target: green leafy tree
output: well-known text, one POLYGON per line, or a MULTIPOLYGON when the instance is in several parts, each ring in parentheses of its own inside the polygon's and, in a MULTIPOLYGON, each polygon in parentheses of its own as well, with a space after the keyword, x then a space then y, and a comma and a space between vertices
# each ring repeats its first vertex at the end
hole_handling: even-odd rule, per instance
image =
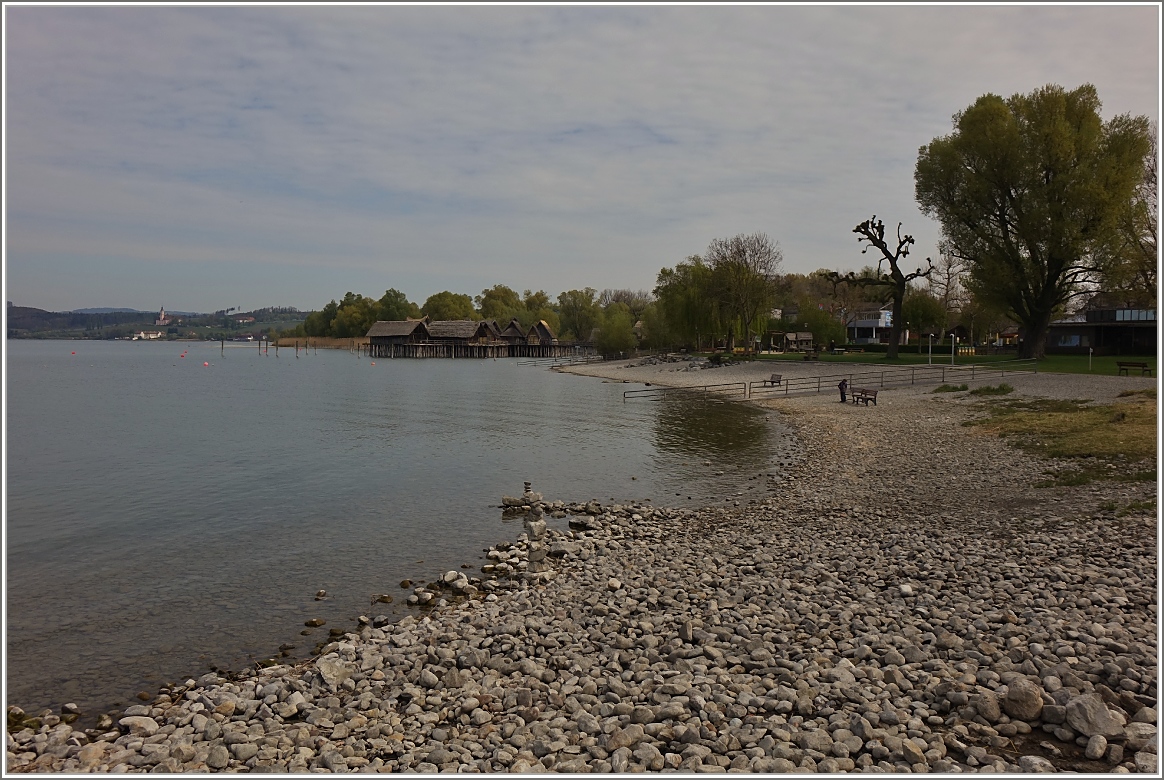
POLYGON ((768 313, 775 299, 777 276, 783 257, 779 245, 763 233, 741 234, 728 239, 716 239, 711 242, 703 259, 711 269, 711 287, 724 320, 728 326, 728 351, 734 347, 736 327, 742 327, 745 342, 749 342, 752 329, 762 313, 768 313))
POLYGON ((472 300, 468 295, 443 291, 430 296, 421 307, 421 312, 436 321, 445 320, 477 320, 477 313, 472 300))
POLYGON ((375 300, 356 294, 349 293, 340 304, 337 314, 332 323, 330 335, 337 338, 351 338, 364 336, 377 318, 378 306, 375 300))
POLYGON ((603 311, 600 328, 595 345, 596 349, 603 355, 612 355, 631 352, 636 346, 636 340, 633 329, 635 320, 626 304, 614 302, 603 311))
POLYGON ((481 294, 475 297, 475 301, 482 318, 497 321, 503 327, 522 310, 526 309, 521 298, 516 291, 505 285, 497 284, 490 288, 483 290, 481 294))
POLYGON ((912 289, 907 292, 902 305, 902 316, 905 325, 916 333, 921 334, 933 333, 938 334, 942 333, 947 323, 947 311, 942 301, 924 290, 912 289))
POLYGON ((331 328, 333 322, 338 314, 339 306, 333 298, 321 311, 308 314, 303 323, 303 331, 305 336, 314 337, 327 337, 332 335, 331 328))
POLYGON ((645 307, 641 313, 639 320, 642 324, 641 344, 651 349, 666 349, 674 345, 675 341, 674 336, 670 333, 665 319, 662 314, 662 310, 658 302, 652 302, 645 307))
POLYGON ((588 287, 581 290, 573 290, 562 292, 558 297, 558 312, 560 319, 561 337, 571 335, 578 341, 585 342, 589 340, 592 332, 601 323, 602 311, 596 302, 597 290, 588 287))
POLYGON ((533 292, 527 289, 523 292, 521 304, 527 311, 535 312, 552 308, 552 302, 548 294, 541 290, 533 292))
POLYGON ((953 118, 954 131, 921 147, 915 171, 915 193, 922 212, 939 220, 956 253, 969 269, 968 286, 986 302, 1003 309, 1019 323, 1022 336, 1021 357, 1042 357, 1050 321, 1074 296, 1102 277, 1104 259, 1116 254, 1108 250, 1142 176, 1142 165, 1149 148, 1149 120, 1124 114, 1105 122, 1100 117, 1101 104, 1094 86, 1087 84, 1069 92, 1054 84, 1007 99, 988 93, 953 118))
POLYGON ((1142 174, 1133 197, 1119 218, 1109 262, 1105 264, 1102 282, 1104 291, 1117 296, 1121 304, 1129 308, 1156 308, 1158 276, 1158 152, 1156 128, 1154 122, 1149 132, 1149 145, 1141 166, 1142 174))
POLYGON ((659 316, 672 342, 701 349, 704 339, 712 340, 721 332, 717 304, 711 292, 711 270, 699 256, 691 256, 671 269, 663 268, 659 272, 654 290, 659 316))
POLYGON ((419 306, 413 302, 409 301, 403 292, 390 287, 377 302, 377 311, 376 316, 378 320, 393 321, 402 321, 411 317, 415 319, 421 317, 421 311, 419 306))

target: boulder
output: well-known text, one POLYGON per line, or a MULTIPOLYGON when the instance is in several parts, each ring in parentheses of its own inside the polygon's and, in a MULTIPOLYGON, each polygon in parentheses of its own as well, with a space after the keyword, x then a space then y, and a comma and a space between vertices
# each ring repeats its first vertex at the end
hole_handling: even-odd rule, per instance
POLYGON ((346 663, 336 658, 329 658, 325 657, 318 660, 316 666, 317 669, 327 684, 337 687, 352 676, 354 670, 346 663))
POLYGON ((1157 732, 1157 727, 1152 724, 1140 722, 1133 722, 1124 729, 1125 749, 1135 752, 1143 750, 1148 746, 1156 744, 1157 732))
POLYGON ((1012 718, 1027 721, 1037 719, 1041 713, 1043 708, 1042 692, 1039 686, 1024 678, 1018 678, 1010 683, 1002 705, 1008 716, 1012 718))
POLYGON ((157 722, 152 718, 143 716, 130 716, 122 718, 118 721, 120 726, 126 729, 131 735, 149 737, 157 733, 159 726, 157 722))
POLYGON ((1122 713, 1109 709, 1100 695, 1092 693, 1074 697, 1066 704, 1066 722, 1076 731, 1088 737, 1101 735, 1109 739, 1123 736, 1126 719, 1122 713))

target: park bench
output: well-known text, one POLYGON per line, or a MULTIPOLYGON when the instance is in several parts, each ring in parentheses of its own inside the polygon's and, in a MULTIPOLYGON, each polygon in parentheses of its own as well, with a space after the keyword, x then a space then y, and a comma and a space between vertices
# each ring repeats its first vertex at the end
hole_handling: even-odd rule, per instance
POLYGON ((819 360, 819 351, 808 351, 804 353, 804 361, 815 360, 819 360))
POLYGON ((761 386, 777 386, 781 385, 782 375, 773 373, 770 379, 763 382, 761 386))
POLYGON ((1121 375, 1128 375, 1130 369, 1135 369, 1139 370, 1141 376, 1152 376, 1152 371, 1147 362, 1125 361, 1117 361, 1118 373, 1121 375))
POLYGON ((870 401, 877 406, 877 398, 878 390, 862 388, 852 388, 851 393, 852 403, 855 405, 862 401, 867 407, 870 401))

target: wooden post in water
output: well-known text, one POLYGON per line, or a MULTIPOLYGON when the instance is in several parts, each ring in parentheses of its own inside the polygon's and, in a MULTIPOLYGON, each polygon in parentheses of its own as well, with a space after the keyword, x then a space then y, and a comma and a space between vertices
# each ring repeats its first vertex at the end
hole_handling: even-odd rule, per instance
POLYGON ((224 358, 224 338, 220 338, 220 353, 224 358))

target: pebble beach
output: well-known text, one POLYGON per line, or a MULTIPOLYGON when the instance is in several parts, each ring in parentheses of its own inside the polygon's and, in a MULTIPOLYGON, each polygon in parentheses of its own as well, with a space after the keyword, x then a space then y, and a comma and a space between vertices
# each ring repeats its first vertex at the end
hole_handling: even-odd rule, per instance
MULTIPOLYGON (((503 503, 525 518, 523 535, 490 548, 481 571, 434 572, 432 583, 408 591, 414 612, 395 624, 371 611, 360 618, 360 632, 340 636, 311 661, 194 677, 88 729, 74 728, 73 713, 9 713, 8 772, 443 772, 623 773, 627 772, 956 773, 1078 772, 1158 774, 1157 483, 1105 481, 1075 486, 1035 487, 1069 464, 1029 455, 962 423, 979 413, 968 393, 933 394, 933 384, 882 390, 874 407, 839 403, 835 393, 757 400, 797 433, 788 458, 754 477, 754 487, 703 509, 667 507, 665 497, 637 504, 567 503, 513 485, 503 503)), ((775 368, 761 363, 692 371, 689 362, 634 364, 622 361, 558 369, 637 385, 686 386, 764 379, 775 368)), ((1015 374, 1013 397, 1120 401, 1120 392, 1157 387, 1151 378, 1015 374)), ((781 363, 787 375, 836 372, 836 365, 781 363)))

